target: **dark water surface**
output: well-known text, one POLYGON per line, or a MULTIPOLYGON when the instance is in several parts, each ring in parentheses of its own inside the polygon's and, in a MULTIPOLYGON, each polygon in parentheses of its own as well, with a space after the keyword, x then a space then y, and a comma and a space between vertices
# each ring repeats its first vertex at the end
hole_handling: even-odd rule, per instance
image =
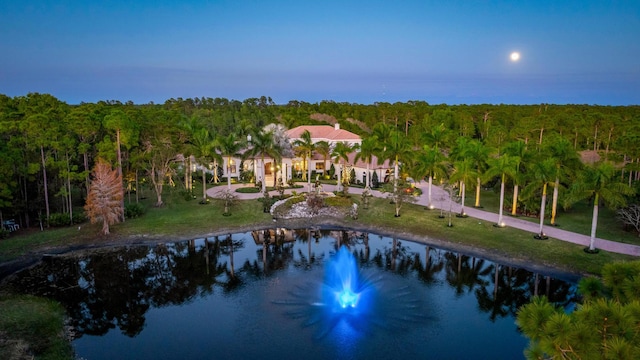
POLYGON ((291 230, 277 229, 157 245, 109 249, 53 257, 8 279, 4 283, 23 292, 55 298, 67 308, 76 337, 73 343, 78 357, 90 360, 109 359, 386 359, 414 358, 445 359, 521 359, 528 341, 519 332, 514 322, 516 310, 535 294, 548 296, 551 301, 568 308, 573 307, 576 298, 575 283, 408 241, 355 232, 291 230), (326 263, 334 257, 341 245, 345 245, 356 259, 368 298, 354 309, 341 309, 330 306, 322 295, 326 263), (263 247, 265 237, 270 243, 263 247))

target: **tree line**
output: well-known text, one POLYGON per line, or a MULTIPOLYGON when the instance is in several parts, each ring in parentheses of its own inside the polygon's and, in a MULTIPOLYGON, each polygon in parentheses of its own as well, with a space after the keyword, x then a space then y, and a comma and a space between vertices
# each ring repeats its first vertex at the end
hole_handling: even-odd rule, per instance
MULTIPOLYGON (((580 152, 588 150, 613 166, 608 170, 593 170, 597 175, 609 171, 612 179, 635 186, 640 152, 636 139, 640 136, 640 106, 555 105, 551 104, 523 105, 432 105, 422 101, 364 104, 324 101, 313 103, 292 100, 285 104, 275 104, 270 97, 250 98, 243 101, 218 98, 169 99, 163 104, 107 101, 69 105, 49 94, 30 93, 24 96, 0 97, 0 218, 16 218, 22 226, 49 225, 56 214, 70 223, 83 216, 73 210, 83 205, 89 190, 89 173, 99 158, 119 169, 125 188, 137 189, 143 181, 156 191, 158 205, 162 204, 162 188, 168 182, 174 182, 188 190, 192 189, 189 166, 180 177, 176 172, 176 156, 181 153, 215 161, 215 156, 230 156, 238 152, 243 139, 249 135, 268 144, 275 141, 260 138, 266 125, 277 124, 285 128, 314 124, 340 123, 341 128, 357 133, 364 139, 358 156, 365 161, 372 160, 371 155, 390 160, 399 167, 397 179, 410 176, 417 180, 452 184, 461 195, 468 189, 475 191, 474 206, 480 206, 480 187, 502 184, 511 201, 506 200, 512 212, 523 211, 545 214, 546 190, 552 188, 551 218, 554 223, 559 204, 567 206, 580 196, 598 196, 614 205, 625 204, 617 197, 611 198, 611 192, 567 191, 572 183, 587 184, 587 168, 579 157, 580 152)), ((614 193, 624 197, 630 194, 618 189, 614 193)))

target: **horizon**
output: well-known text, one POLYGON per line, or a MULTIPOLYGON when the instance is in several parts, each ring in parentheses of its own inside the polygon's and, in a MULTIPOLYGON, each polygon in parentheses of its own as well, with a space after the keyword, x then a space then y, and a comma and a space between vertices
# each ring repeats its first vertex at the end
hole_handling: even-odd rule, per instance
POLYGON ((569 0, 559 3, 549 0, 512 2, 496 0, 481 3, 410 0, 400 3, 388 1, 331 0, 321 3, 301 3, 289 0, 267 2, 212 0, 141 0, 134 3, 120 0, 90 2, 42 0, 29 1, 8 0, 0 4, 0 51, 8 56, 0 57, 0 92, 14 98, 31 92, 48 93, 69 104, 114 100, 139 104, 160 103, 172 98, 210 98, 245 99, 268 94, 279 105, 294 99, 311 103, 330 101, 363 104, 424 101, 430 104, 462 105, 497 104, 524 105, 544 103, 562 105, 632 106, 640 104, 640 41, 640 2, 609 2, 597 0, 569 0))

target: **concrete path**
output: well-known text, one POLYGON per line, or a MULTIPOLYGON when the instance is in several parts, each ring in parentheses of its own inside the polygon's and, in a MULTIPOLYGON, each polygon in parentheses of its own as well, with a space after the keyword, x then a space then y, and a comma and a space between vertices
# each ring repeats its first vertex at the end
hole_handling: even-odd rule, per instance
MULTIPOLYGON (((548 237, 588 247, 590 240, 589 236, 568 231, 544 224, 543 231, 548 237)), ((640 257, 640 246, 618 242, 597 238, 595 244, 596 248, 610 252, 632 255, 640 257)), ((448 192, 437 186, 432 186, 432 204, 436 210, 442 209, 448 211, 450 206, 452 211, 456 213, 460 212, 460 203, 450 203, 448 192)), ((503 212, 503 222, 506 226, 515 228, 535 234, 539 234, 539 222, 534 222, 512 217, 503 212)), ((498 214, 478 209, 465 205, 465 213, 470 217, 476 218, 484 221, 497 223, 498 218, 498 214)), ((428 187, 425 183, 418 187, 423 191, 416 204, 427 207, 428 203, 428 187)), ((239 199, 256 199, 262 197, 262 193, 241 193, 235 192, 239 199)), ((218 186, 207 190, 207 195, 211 197, 216 197, 218 192, 227 188, 227 186, 218 186)), ((286 189, 285 193, 289 194, 295 191, 299 193, 308 191, 307 183, 297 183, 305 187, 296 189, 286 189)), ((331 192, 336 190, 336 185, 329 185, 323 184, 323 191, 331 192)), ((362 193, 364 189, 353 187, 349 189, 349 193, 358 195, 362 193)), ((233 184, 230 189, 234 190, 243 187, 254 187, 250 184, 233 184)), ((378 197, 385 197, 388 195, 379 191, 373 190, 372 195, 378 197)), ((278 195, 276 190, 269 192, 273 196, 278 195)), ((466 201, 471 201, 468 197, 466 201)))

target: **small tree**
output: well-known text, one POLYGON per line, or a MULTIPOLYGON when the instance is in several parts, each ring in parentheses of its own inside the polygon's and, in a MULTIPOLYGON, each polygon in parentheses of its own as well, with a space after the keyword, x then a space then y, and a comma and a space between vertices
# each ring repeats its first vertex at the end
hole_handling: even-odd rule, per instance
POLYGON ((372 188, 378 188, 379 186, 379 179, 377 173, 374 171, 371 178, 372 188))
POLYGON ((640 205, 636 204, 633 204, 627 207, 622 208, 617 211, 618 218, 626 225, 632 226, 640 236, 640 205))
POLYGON ((368 209, 370 200, 369 200, 372 196, 370 188, 367 185, 361 195, 363 207, 364 209, 368 209))
POLYGON ((223 202, 224 207, 224 211, 223 215, 225 216, 229 216, 231 215, 230 210, 231 206, 232 206, 236 203, 238 199, 237 195, 232 192, 232 191, 228 189, 225 189, 218 192, 215 197, 223 202))
POLYGON ((92 224, 99 221, 103 221, 102 232, 105 236, 110 233, 109 229, 110 225, 119 222, 123 215, 122 201, 124 196, 121 177, 116 170, 111 169, 110 165, 100 159, 94 168, 85 210, 92 224))
POLYGON ((387 197, 394 203, 395 207, 395 217, 400 217, 400 211, 403 204, 407 202, 411 203, 415 203, 417 199, 414 195, 412 188, 408 186, 403 180, 399 180, 391 184, 387 184, 383 187, 383 191, 388 193, 387 197))

